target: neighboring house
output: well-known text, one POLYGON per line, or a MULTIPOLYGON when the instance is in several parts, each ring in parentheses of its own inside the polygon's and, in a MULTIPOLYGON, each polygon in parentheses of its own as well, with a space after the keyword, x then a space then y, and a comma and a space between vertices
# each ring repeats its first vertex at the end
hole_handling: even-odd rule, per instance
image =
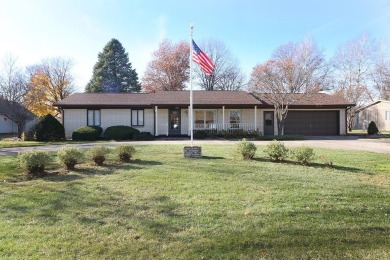
POLYGON ((374 121, 380 131, 390 131, 390 101, 386 100, 379 100, 372 103, 358 110, 357 110, 355 118, 355 124, 354 129, 360 129, 367 130, 368 125, 372 121, 374 121))
MULTIPOLYGON (((128 125, 145 132, 149 132, 156 136, 174 136, 190 134, 189 103, 189 91, 163 91, 154 93, 76 93, 54 105, 62 109, 63 123, 67 137, 71 137, 73 130, 83 126, 100 126, 104 129, 114 125, 128 125)), ((239 129, 248 130, 257 130, 266 135, 273 135, 277 133, 275 115, 273 105, 260 99, 257 95, 241 91, 193 91, 194 125, 194 130, 213 129, 231 131, 239 129)), ((285 125, 285 134, 320 135, 346 135, 346 109, 353 105, 342 99, 325 94, 313 94, 290 106, 285 125)))
MULTIPOLYGON (((8 104, 6 100, 0 99, 0 134, 11 133, 17 133, 18 131, 17 123, 12 118, 13 113, 12 109, 8 104)), ((18 110, 23 111, 27 118, 26 124, 24 130, 27 130, 31 128, 35 121, 36 116, 29 111, 21 105, 17 104, 16 106, 18 110)))

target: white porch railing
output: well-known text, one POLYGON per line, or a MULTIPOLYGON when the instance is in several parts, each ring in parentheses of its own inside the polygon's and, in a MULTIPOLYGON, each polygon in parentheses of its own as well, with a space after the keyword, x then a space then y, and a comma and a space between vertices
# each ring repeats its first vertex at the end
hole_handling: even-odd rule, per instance
POLYGON ((218 123, 212 123, 210 124, 194 124, 194 130, 213 130, 220 131, 224 130, 229 131, 241 130, 248 131, 256 130, 256 127, 254 123, 224 123, 226 124, 218 123))

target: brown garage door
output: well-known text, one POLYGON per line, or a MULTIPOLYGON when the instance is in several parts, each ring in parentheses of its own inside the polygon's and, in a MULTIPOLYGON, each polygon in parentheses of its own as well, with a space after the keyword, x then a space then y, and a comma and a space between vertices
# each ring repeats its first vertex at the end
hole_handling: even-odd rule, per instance
POLYGON ((285 134, 310 135, 339 135, 339 111, 289 111, 285 122, 284 131, 285 134))

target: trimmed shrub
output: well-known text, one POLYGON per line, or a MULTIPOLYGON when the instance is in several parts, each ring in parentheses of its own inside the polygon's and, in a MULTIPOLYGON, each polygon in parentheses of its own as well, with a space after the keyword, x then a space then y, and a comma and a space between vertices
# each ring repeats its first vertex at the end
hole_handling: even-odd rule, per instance
POLYGON ((373 121, 371 121, 368 126, 367 131, 367 132, 369 135, 373 135, 378 134, 379 130, 377 127, 375 122, 373 121))
POLYGON ((270 158, 273 161, 281 162, 282 161, 286 158, 287 158, 289 150, 285 147, 283 143, 275 140, 273 140, 270 144, 265 147, 264 151, 270 158))
POLYGON ((195 132, 194 130, 193 137, 195 139, 206 139, 208 136, 207 132, 204 130, 196 130, 195 132))
POLYGON ((153 140, 154 138, 154 136, 149 132, 141 132, 133 135, 133 140, 146 141, 153 140))
POLYGON ((104 133, 104 137, 110 140, 131 140, 135 134, 139 134, 141 132, 140 131, 136 129, 129 126, 119 125, 117 126, 113 126, 106 128, 105 132, 104 133))
POLYGON ((120 145, 115 148, 115 151, 118 155, 120 163, 121 162, 129 162, 135 152, 135 148, 133 146, 129 145, 120 145))
POLYGON ((255 130, 249 130, 247 131, 242 129, 228 130, 221 130, 219 131, 215 129, 210 129, 206 130, 195 130, 194 133, 194 138, 197 139, 218 139, 216 138, 232 139, 253 138, 258 139, 262 136, 262 132, 255 130))
POLYGON ((313 149, 305 146, 300 146, 302 147, 295 148, 292 152, 292 157, 298 162, 303 165, 307 165, 314 157, 315 155, 313 149))
POLYGON ((64 165, 66 170, 72 170, 74 169, 76 164, 79 163, 83 156, 83 153, 77 148, 70 147, 68 146, 63 146, 57 153, 57 158, 59 163, 64 165))
POLYGON ((88 153, 89 158, 94 161, 95 165, 102 165, 106 158, 106 155, 110 153, 110 149, 102 145, 96 145, 89 150, 88 153))
POLYGON ((102 132, 102 128, 98 126, 84 126, 86 127, 81 127, 75 130, 74 131, 72 134, 72 140, 87 141, 91 141, 96 140, 98 139, 102 132))
POLYGON ((37 123, 33 129, 37 141, 59 141, 65 139, 65 130, 63 125, 56 119, 50 114, 47 114, 47 115, 40 119, 37 123))
POLYGON ((30 151, 22 153, 18 155, 19 163, 20 167, 25 171, 34 176, 40 176, 44 175, 45 171, 45 168, 51 160, 51 158, 48 153, 43 151, 37 150, 32 150, 34 151, 30 151))
POLYGON ((256 152, 257 148, 254 143, 248 141, 244 138, 237 146, 237 152, 241 155, 243 159, 248 160, 253 159, 254 156, 256 152))

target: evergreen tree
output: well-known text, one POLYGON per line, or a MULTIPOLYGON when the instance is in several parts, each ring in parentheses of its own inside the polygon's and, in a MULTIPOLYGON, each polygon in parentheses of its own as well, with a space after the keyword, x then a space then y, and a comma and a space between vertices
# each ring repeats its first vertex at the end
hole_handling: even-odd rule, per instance
POLYGON ((138 81, 138 74, 132 67, 129 61, 128 55, 120 42, 116 39, 111 39, 106 45, 103 50, 103 52, 98 54, 98 60, 93 69, 93 74, 91 79, 84 90, 87 92, 109 92, 113 93, 124 92, 140 92, 140 85, 138 81))

